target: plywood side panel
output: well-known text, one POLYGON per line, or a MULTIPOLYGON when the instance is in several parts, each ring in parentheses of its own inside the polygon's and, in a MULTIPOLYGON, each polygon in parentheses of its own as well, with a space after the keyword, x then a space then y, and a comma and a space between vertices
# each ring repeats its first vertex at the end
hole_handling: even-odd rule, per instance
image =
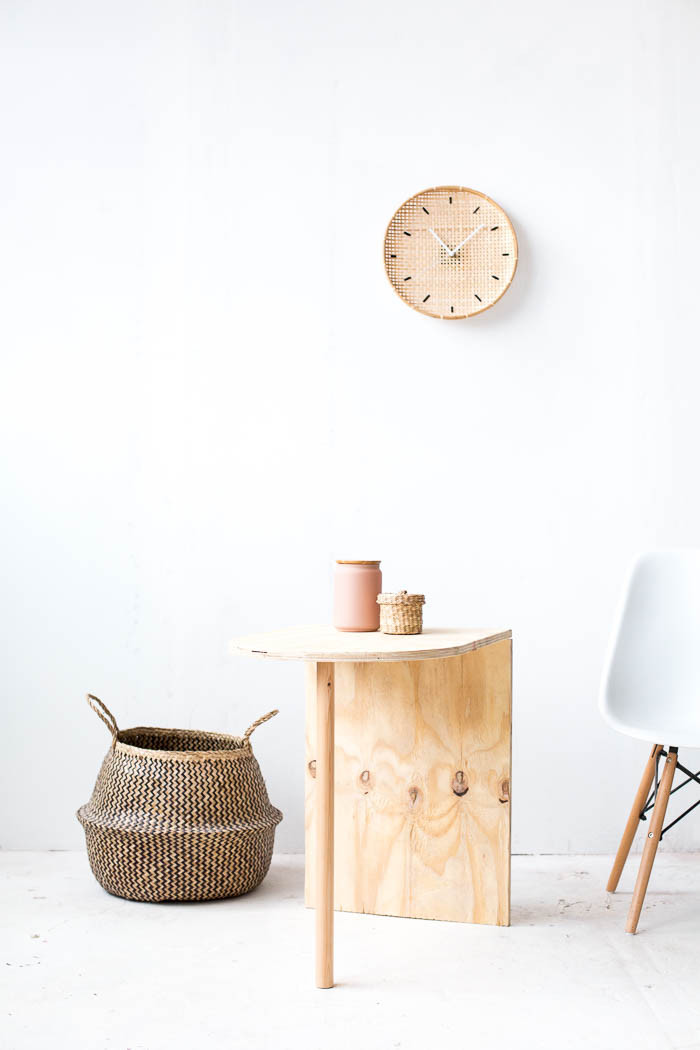
MULTIPOLYGON (((336 664, 336 835, 335 902, 339 910, 508 925, 510 908, 511 641, 504 640, 463 655, 421 662, 336 664)), ((310 669, 307 696, 306 820, 307 824, 307 903, 313 903, 315 674, 310 669)))

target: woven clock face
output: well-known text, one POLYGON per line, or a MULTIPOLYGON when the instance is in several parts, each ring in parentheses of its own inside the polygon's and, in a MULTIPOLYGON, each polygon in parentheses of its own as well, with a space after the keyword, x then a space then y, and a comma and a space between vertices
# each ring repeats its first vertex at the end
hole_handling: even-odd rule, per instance
POLYGON ((517 264, 517 242, 514 229, 504 210, 482 193, 463 187, 444 186, 426 190, 409 199, 397 211, 390 222, 385 237, 384 252, 386 273, 394 289, 403 301, 420 312, 433 317, 447 319, 462 319, 482 312, 495 304, 510 286, 517 264))

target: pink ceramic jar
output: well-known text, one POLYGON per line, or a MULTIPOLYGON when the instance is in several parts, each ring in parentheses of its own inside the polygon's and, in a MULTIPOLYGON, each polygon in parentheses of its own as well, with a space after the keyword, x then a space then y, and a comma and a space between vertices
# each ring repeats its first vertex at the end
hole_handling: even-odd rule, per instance
POLYGON ((379 630, 380 610, 376 600, 382 589, 382 577, 379 561, 350 561, 338 560, 335 567, 333 624, 338 630, 352 632, 370 632, 379 630))

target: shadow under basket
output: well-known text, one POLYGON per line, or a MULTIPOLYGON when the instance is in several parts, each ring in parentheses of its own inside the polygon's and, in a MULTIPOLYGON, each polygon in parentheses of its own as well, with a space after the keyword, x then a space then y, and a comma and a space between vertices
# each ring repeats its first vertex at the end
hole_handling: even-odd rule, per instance
POLYGON ((259 885, 269 870, 276 828, 283 814, 270 804, 265 783, 249 742, 253 730, 278 712, 274 711, 257 720, 242 737, 201 731, 140 727, 120 731, 112 714, 100 700, 90 694, 87 701, 107 726, 114 738, 99 773, 91 799, 76 814, 84 829, 90 866, 99 884, 111 894, 134 900, 155 902, 217 899, 245 894, 259 885))

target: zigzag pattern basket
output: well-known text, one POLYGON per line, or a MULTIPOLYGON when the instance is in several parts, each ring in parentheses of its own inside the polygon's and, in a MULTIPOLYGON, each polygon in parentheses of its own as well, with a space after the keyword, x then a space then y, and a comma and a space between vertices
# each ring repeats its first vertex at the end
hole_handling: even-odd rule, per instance
POLYGON ((90 865, 97 880, 107 892, 129 899, 154 902, 215 899, 243 894, 258 886, 269 870, 276 828, 283 814, 270 804, 265 784, 249 740, 255 728, 278 713, 273 711, 254 722, 242 737, 191 730, 138 727, 120 731, 112 714, 98 698, 88 694, 88 702, 109 729, 113 739, 98 776, 91 800, 76 812, 84 829, 90 865))

